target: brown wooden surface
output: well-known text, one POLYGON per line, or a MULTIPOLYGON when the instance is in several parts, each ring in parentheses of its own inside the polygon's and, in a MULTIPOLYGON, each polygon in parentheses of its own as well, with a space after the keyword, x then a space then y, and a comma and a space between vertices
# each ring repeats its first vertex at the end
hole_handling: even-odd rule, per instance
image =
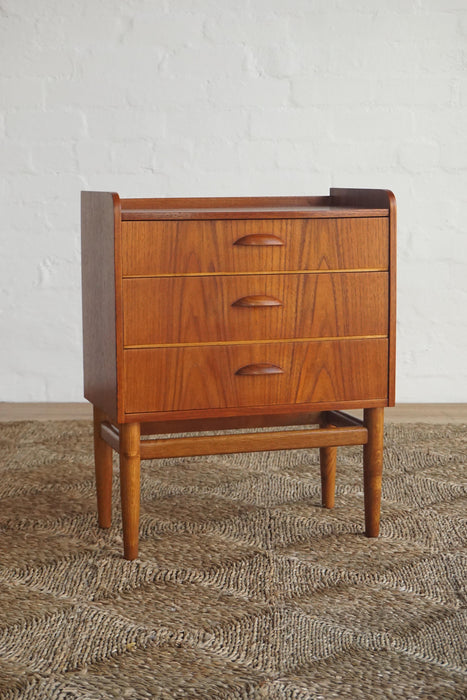
POLYGON ((117 418, 119 422, 123 422, 125 413, 125 409, 123 399, 123 394, 122 389, 124 381, 124 358, 123 351, 124 347, 123 338, 123 306, 122 251, 122 239, 121 220, 115 221, 115 256, 114 260, 115 270, 115 317, 116 339, 117 379, 117 418))
POLYGON ((241 297, 231 304, 232 307, 249 308, 265 307, 278 306, 282 306, 283 302, 271 296, 267 295, 263 295, 249 295, 241 297))
POLYGON ((375 399, 361 399, 345 401, 341 400, 327 400, 320 402, 314 402, 310 404, 273 404, 256 406, 198 409, 174 411, 149 411, 130 413, 126 414, 123 422, 127 423, 134 422, 167 423, 167 421, 175 421, 178 425, 182 422, 196 420, 200 425, 204 421, 219 420, 225 418, 241 418, 245 416, 282 415, 286 413, 299 414, 309 411, 310 412, 334 410, 342 410, 349 411, 355 409, 361 409, 373 407, 387 407, 387 398, 377 398, 375 399))
POLYGON ((122 222, 122 240, 123 274, 127 276, 148 276, 162 274, 269 272, 287 270, 388 269, 388 218, 324 219, 292 220, 288 219, 272 220, 196 221, 122 222), (244 246, 234 245, 237 240, 249 234, 274 234, 284 241, 284 246, 244 246))
POLYGON ((100 434, 101 438, 107 445, 118 453, 120 453, 120 428, 107 421, 100 424, 100 434))
POLYGON ((120 221, 119 199, 117 194, 94 192, 82 192, 81 209, 82 298, 83 328, 84 394, 86 398, 112 418, 117 419, 117 344, 115 298, 116 300, 114 244, 114 228, 120 221))
POLYGON ((322 219, 339 217, 346 218, 371 217, 384 217, 388 215, 387 209, 377 209, 337 207, 323 207, 305 208, 301 209, 296 207, 266 208, 238 208, 213 210, 209 209, 157 210, 140 209, 128 210, 122 213, 122 221, 188 220, 222 220, 243 219, 247 218, 251 220, 258 219, 278 219, 286 217, 290 219, 322 219))
POLYGON ((387 216, 388 212, 386 207, 376 208, 372 206, 364 207, 333 206, 331 196, 319 196, 311 197, 304 196, 300 197, 251 197, 229 198, 172 198, 122 199, 122 220, 194 219, 271 218, 311 218, 315 217, 322 218, 338 216, 352 217, 361 216, 387 216))
POLYGON ((245 246, 266 246, 277 245, 281 246, 284 245, 284 241, 276 235, 272 234, 260 233, 262 234, 249 234, 238 239, 234 243, 234 245, 245 246))
POLYGON ((112 450, 106 442, 101 438, 101 423, 108 419, 103 412, 94 406, 93 424, 94 432, 94 448, 95 470, 98 516, 98 521, 101 528, 108 528, 111 526, 112 514, 112 473, 113 469, 112 460, 112 450))
POLYGON ((124 313, 124 341, 126 346, 203 342, 323 337, 388 335, 388 273, 355 273, 268 275, 260 276, 252 275, 193 277, 168 277, 125 279, 123 283, 124 313), (275 300, 276 306, 261 306, 255 299, 275 300))
POLYGON ((374 208, 372 209, 383 208, 388 212, 389 208, 389 194, 392 194, 389 190, 381 189, 341 188, 330 188, 330 206, 340 208, 374 208))
POLYGON ((239 345, 231 345, 125 350, 125 404, 127 413, 151 411, 190 410, 282 404, 297 404, 330 401, 344 401, 387 398, 387 341, 383 339, 365 340, 351 340, 239 345), (268 363, 281 367, 285 373, 263 376, 240 376, 235 374, 240 367, 256 363, 268 363))
POLYGON ((138 557, 139 522, 140 506, 140 427, 137 422, 132 424, 120 425, 120 479, 124 551, 125 559, 132 560, 138 557))
MULTIPOLYGON (((321 487, 322 503, 323 507, 330 509, 334 507, 335 501, 335 487, 336 475, 337 453, 337 447, 329 445, 329 438, 327 444, 320 448, 320 465, 321 487)), ((321 413, 320 428, 331 430, 335 429, 340 430, 336 426, 329 422, 329 414, 332 412, 325 412, 321 413)), ((349 417, 345 416, 343 419, 349 421, 349 417)))
POLYGON ((276 365, 269 363, 255 363, 243 366, 236 370, 235 374, 242 376, 254 376, 274 374, 281 374, 285 371, 280 367, 276 365))
POLYGON ((208 419, 195 419, 182 421, 148 422, 141 424, 141 435, 148 435, 200 431, 226 430, 237 429, 252 429, 264 427, 278 427, 323 424, 323 418, 326 425, 331 423, 339 427, 363 427, 363 421, 352 415, 339 411, 317 411, 315 412, 266 414, 248 415, 208 419))
POLYGON ((335 506, 335 488, 336 474, 337 452, 337 447, 326 446, 320 448, 320 459, 321 495, 323 507, 331 509, 335 506))
POLYGON ((384 426, 384 408, 372 408, 364 410, 364 424, 368 431, 368 441, 364 448, 363 458, 365 519, 366 533, 367 537, 377 537, 379 533, 380 521, 380 513, 382 482, 384 426))
POLYGON ((389 396, 389 406, 395 406, 396 374, 396 316, 397 294, 396 287, 397 265, 397 252, 396 248, 397 228, 397 219, 396 202, 394 194, 388 191, 390 217, 389 215, 389 247, 390 269, 389 288, 390 292, 389 299, 389 349, 388 374, 389 396))
POLYGON ((388 406, 395 406, 396 356, 396 284, 397 254, 396 247, 397 211, 395 195, 389 190, 378 190, 330 188, 330 201, 334 206, 381 207, 387 207, 389 214, 389 307, 388 311, 389 317, 389 347, 388 380, 389 389, 388 396, 388 406))
POLYGON ((173 420, 162 422, 147 422, 141 424, 141 433, 144 435, 204 431, 251 429, 266 427, 293 426, 318 424, 321 413, 319 412, 266 414, 234 416, 208 419, 206 418, 181 421, 173 420))
POLYGON ((333 502, 336 444, 364 444, 364 472, 366 533, 372 537, 378 533, 381 487, 383 406, 394 402, 395 314, 395 199, 390 191, 332 189, 328 197, 155 199, 123 200, 109 193, 83 193, 83 314, 86 397, 95 404, 96 471, 101 524, 110 523, 111 450, 102 438, 119 450, 125 557, 134 559, 138 551, 140 458, 320 446, 323 502, 329 508, 333 502), (301 423, 319 420, 324 429, 189 437, 140 441, 140 421, 148 421, 141 432, 215 429, 301 423), (332 408, 364 408, 364 424, 336 414, 332 408), (105 412, 112 422, 101 424, 105 412))
POLYGON ((325 444, 330 445, 358 445, 365 444, 367 437, 366 428, 352 427, 350 428, 337 428, 333 430, 327 430, 305 429, 297 431, 277 431, 265 433, 239 433, 232 435, 201 436, 145 440, 141 442, 141 459, 149 459, 198 455, 223 454, 255 451, 310 448, 320 447, 325 444))
POLYGON ((337 427, 356 426, 362 426, 363 422, 360 418, 341 411, 326 411, 321 414, 321 423, 325 425, 333 425, 337 427))
MULTIPOLYGON (((324 508, 334 508, 336 485, 337 447, 331 447, 328 445, 319 448, 319 462, 321 478, 321 502, 324 508)), ((322 428, 330 427, 323 423, 322 428)))
POLYGON ((187 197, 165 198, 121 198, 122 212, 127 213, 132 210, 165 210, 182 211, 186 209, 210 209, 214 210, 231 209, 253 209, 286 207, 291 208, 304 208, 330 205, 330 195, 306 196, 301 196, 225 197, 187 197))
MULTIPOLYGON (((296 414, 292 413, 273 415, 249 415, 233 417, 227 417, 216 419, 196 419, 181 421, 150 422, 140 423, 141 436, 199 432, 236 430, 241 429, 251 429, 273 427, 308 426, 320 423, 321 412, 307 412, 296 414)), ((106 435, 105 440, 118 452, 118 443, 109 441, 115 438, 118 442, 118 427, 110 423, 104 423, 101 432, 106 435)), ((341 423, 341 427, 362 427, 363 422, 346 423, 341 423)))

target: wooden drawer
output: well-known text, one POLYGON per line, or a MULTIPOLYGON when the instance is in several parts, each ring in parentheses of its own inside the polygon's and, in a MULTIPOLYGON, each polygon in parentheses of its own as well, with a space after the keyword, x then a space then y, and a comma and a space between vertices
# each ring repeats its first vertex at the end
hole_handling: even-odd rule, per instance
POLYGON ((163 277, 125 279, 123 283, 124 339, 125 346, 201 342, 381 335, 388 335, 388 274, 384 272, 309 274, 163 277))
POLYGON ((385 216, 363 218, 193 221, 139 221, 121 222, 123 276, 146 276, 167 274, 263 272, 292 270, 388 269, 388 220, 385 216))
POLYGON ((229 345, 125 350, 124 402, 126 413, 207 409, 285 404, 310 404, 324 402, 381 399, 387 398, 388 384, 388 343, 386 339, 372 339, 235 345, 229 345), (265 365, 271 365, 269 373, 251 374, 255 369, 254 365, 261 365, 256 371, 267 371, 265 365))

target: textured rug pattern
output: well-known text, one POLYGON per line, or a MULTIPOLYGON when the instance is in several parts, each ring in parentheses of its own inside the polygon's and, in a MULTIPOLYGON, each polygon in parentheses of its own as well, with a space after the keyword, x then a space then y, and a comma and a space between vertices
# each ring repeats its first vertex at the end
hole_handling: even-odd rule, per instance
POLYGON ((0 424, 0 699, 115 699, 178 698, 304 700, 335 698, 463 698, 467 696, 466 653, 466 426, 390 425, 386 429, 381 536, 373 541, 363 537, 362 448, 339 448, 336 508, 321 509, 318 450, 308 450, 163 460, 143 463, 140 559, 134 562, 123 561, 119 508, 118 465, 114 476, 114 520, 111 530, 101 531, 96 524, 91 425, 85 422, 0 424))

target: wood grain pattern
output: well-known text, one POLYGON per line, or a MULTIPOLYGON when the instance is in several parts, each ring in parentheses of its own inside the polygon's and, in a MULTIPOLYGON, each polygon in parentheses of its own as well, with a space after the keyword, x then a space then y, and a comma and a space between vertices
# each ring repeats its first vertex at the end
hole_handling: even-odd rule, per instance
MULTIPOLYGON (((333 410, 348 410, 378 407, 387 407, 389 399, 385 398, 341 400, 334 400, 328 399, 321 402, 315 402, 308 404, 280 404, 258 405, 246 407, 209 408, 205 409, 158 411, 139 411, 126 414, 123 422, 130 423, 138 421, 142 424, 147 422, 153 424, 166 424, 173 421, 180 427, 185 421, 188 427, 194 420, 198 426, 198 430, 203 430, 204 420, 208 426, 212 421, 221 421, 225 419, 249 417, 256 418, 266 415, 283 415, 287 413, 292 416, 301 415, 305 412, 319 412, 333 410)), ((288 422, 287 425, 294 425, 294 422, 288 422)), ((261 427, 259 424, 251 427, 261 427)), ((182 429, 177 432, 184 432, 182 429)))
POLYGON ((282 306, 283 302, 271 296, 266 295, 250 295, 241 297, 231 304, 232 307, 251 308, 259 307, 282 306))
POLYGON ((271 245, 280 246, 284 245, 284 241, 277 236, 272 234, 247 234, 249 235, 243 236, 235 241, 233 245, 248 246, 259 246, 271 245))
POLYGON ((351 208, 347 207, 327 206, 308 208, 284 207, 262 208, 238 208, 213 210, 209 209, 200 209, 164 210, 160 209, 150 210, 145 208, 141 209, 128 210, 122 213, 122 221, 195 220, 223 220, 246 219, 252 220, 259 219, 282 219, 286 217, 290 219, 319 219, 334 218, 340 216, 347 218, 372 217, 388 217, 387 209, 351 208))
POLYGON ((389 406, 395 406, 396 355, 396 290, 397 260, 396 247, 397 213, 396 200, 392 191, 377 189, 373 190, 361 189, 330 188, 330 204, 340 207, 364 207, 368 206, 375 207, 387 207, 389 215, 389 268, 390 272, 389 285, 389 351, 388 374, 389 394, 388 398, 389 406))
POLYGON ((106 415, 94 405, 93 411, 94 447, 95 471, 98 517, 98 521, 101 528, 108 528, 111 526, 112 514, 112 474, 113 470, 112 455, 112 451, 101 437, 101 424, 108 419, 106 415))
POLYGON ((124 550, 125 559, 132 560, 137 559, 138 553, 139 529, 140 499, 140 426, 138 422, 119 426, 120 448, 120 474, 122 515, 124 550))
POLYGON ((308 425, 319 424, 321 412, 312 412, 268 414, 264 412, 257 415, 244 415, 209 419, 205 418, 179 421, 175 420, 170 420, 162 422, 146 422, 141 424, 141 434, 148 435, 186 432, 248 429, 268 427, 308 425))
POLYGON ((333 219, 310 220, 270 220, 198 221, 122 222, 122 242, 123 272, 125 276, 165 274, 243 272, 295 270, 372 269, 388 269, 388 218, 333 219), (234 246, 235 241, 249 234, 274 234, 284 241, 284 246, 234 246))
MULTIPOLYGON (((352 427, 350 428, 337 428, 333 430, 324 430, 306 429, 295 431, 277 431, 266 433, 242 433, 231 435, 199 436, 149 440, 143 441, 141 445, 141 459, 147 459, 200 455, 225 454, 236 452, 251 452, 255 451, 309 448, 320 447, 325 444, 336 446, 365 444, 368 438, 367 431, 364 427, 352 427)), ((328 447, 324 449, 335 450, 335 447, 328 447)))
MULTIPOLYGON (((166 457, 171 457, 216 454, 224 454, 238 452, 308 448, 318 447, 325 450, 335 450, 335 446, 367 444, 368 436, 366 428, 362 425, 353 425, 343 428, 327 429, 325 425, 319 431, 314 429, 306 429, 287 431, 273 431, 266 433, 238 433, 226 435, 202 435, 148 439, 143 440, 140 444, 140 459, 154 459, 166 457)), ((120 437, 123 433, 115 426, 107 422, 101 425, 101 436, 103 441, 117 452, 121 452, 123 441, 120 437)), ((331 479, 326 484, 326 492, 329 491, 331 479)), ((335 462, 334 464, 334 480, 335 478, 335 462)))
POLYGON ((224 341, 326 337, 388 335, 388 273, 366 273, 302 274, 256 276, 252 275, 225 276, 145 278, 124 279, 123 284, 124 312, 124 346, 224 341), (256 306, 237 303, 240 298, 260 298, 264 296, 276 300, 276 306, 256 306))
MULTIPOLYGON (((272 415, 263 414, 259 415, 249 415, 208 419, 196 419, 179 421, 171 420, 160 422, 143 422, 140 426, 140 435, 160 435, 170 433, 185 433, 239 429, 246 429, 270 427, 313 425, 321 422, 322 412, 304 412, 295 414, 283 413, 272 415)), ((119 451, 119 427, 109 422, 103 422, 101 426, 101 435, 114 450, 119 451)), ((351 427, 363 427, 363 421, 350 424, 351 427)), ((349 427, 347 423, 340 427, 349 427)))
POLYGON ((95 405, 96 470, 101 524, 110 524, 111 447, 119 451, 125 558, 134 559, 138 553, 140 458, 320 446, 323 505, 333 507, 337 444, 365 444, 364 461, 365 516, 368 536, 378 533, 381 490, 383 407, 394 402, 395 370, 395 197, 387 190, 332 189, 327 197, 151 199, 122 200, 109 193, 83 193, 83 315, 86 395, 95 405), (141 441, 139 436, 159 428, 161 432, 301 424, 319 421, 321 429, 141 441), (365 408, 364 424, 332 410, 344 408, 365 408))
POLYGON ((84 396, 112 419, 118 419, 117 392, 117 357, 118 347, 122 345, 116 329, 116 283, 114 238, 116 229, 120 224, 120 208, 118 194, 96 192, 82 192, 81 203, 82 306, 83 326, 84 396))
POLYGON ((377 208, 371 205, 364 207, 355 206, 351 207, 334 205, 330 196, 300 197, 250 197, 228 198, 172 198, 122 199, 122 220, 209 219, 300 218, 322 218, 340 216, 352 217, 379 216, 387 216, 388 212, 386 207, 377 208))
POLYGON ((320 447, 320 470, 321 480, 322 502, 323 507, 330 509, 334 508, 335 500, 335 484, 336 474, 337 448, 332 446, 320 447))
POLYGON ((346 340, 309 343, 287 343, 211 346, 125 350, 125 404, 128 412, 212 409, 227 407, 246 407, 258 405, 291 404, 311 404, 315 402, 383 399, 387 397, 387 341, 383 339, 366 340, 346 340), (256 363, 269 363, 281 367, 285 373, 263 376, 240 376, 235 373, 240 367, 256 363))
POLYGON ((366 534, 369 538, 379 536, 380 516, 380 510, 382 487, 383 455, 384 427, 384 409, 380 408, 364 409, 364 424, 368 431, 368 441, 364 448, 364 462, 363 466, 364 476, 364 497, 366 534))
POLYGON ((122 214, 127 215, 134 211, 145 211, 150 212, 159 210, 163 211, 182 212, 189 210, 211 210, 218 212, 226 209, 231 210, 246 210, 293 208, 291 209, 330 206, 330 195, 316 196, 304 196, 226 197, 189 197, 167 198, 121 198, 122 214))
POLYGON ((275 374, 283 374, 284 370, 276 365, 268 363, 257 363, 253 364, 249 364, 240 368, 236 370, 235 374, 242 376, 253 376, 275 374))

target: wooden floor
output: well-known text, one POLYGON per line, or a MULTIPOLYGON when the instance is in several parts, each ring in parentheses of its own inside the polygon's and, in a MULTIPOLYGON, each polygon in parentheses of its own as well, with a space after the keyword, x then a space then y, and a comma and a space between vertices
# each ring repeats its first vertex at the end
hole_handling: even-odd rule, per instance
MULTIPOLYGON (((0 402, 0 422, 30 420, 92 420, 92 409, 90 403, 12 403, 0 402)), ((434 424, 444 423, 467 424, 467 404, 400 404, 395 407, 385 410, 385 421, 401 423, 423 422, 434 424)), ((348 411, 355 415, 359 415, 359 411, 348 411)))

